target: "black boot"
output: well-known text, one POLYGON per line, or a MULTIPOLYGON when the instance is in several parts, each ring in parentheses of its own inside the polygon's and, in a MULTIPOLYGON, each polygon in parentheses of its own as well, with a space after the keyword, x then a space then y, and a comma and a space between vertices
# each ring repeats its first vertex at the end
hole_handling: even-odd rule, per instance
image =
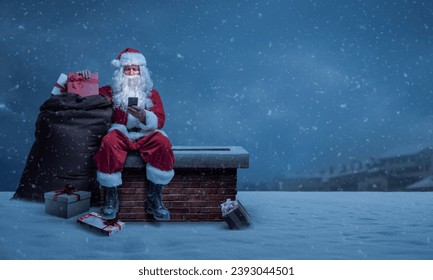
POLYGON ((162 193, 164 186, 159 184, 154 184, 153 182, 149 181, 148 180, 148 185, 147 208, 146 206, 147 213, 152 214, 155 219, 158 220, 170 220, 170 214, 167 208, 163 205, 162 198, 162 193))
POLYGON ((102 219, 109 220, 115 219, 117 214, 119 210, 119 204, 117 187, 103 187, 105 190, 105 202, 102 208, 102 219))

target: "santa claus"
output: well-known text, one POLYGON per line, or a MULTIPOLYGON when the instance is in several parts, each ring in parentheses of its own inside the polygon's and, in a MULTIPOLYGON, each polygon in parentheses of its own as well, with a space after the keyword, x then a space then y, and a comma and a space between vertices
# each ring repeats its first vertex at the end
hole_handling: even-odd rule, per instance
POLYGON ((146 66, 146 58, 136 49, 127 48, 120 53, 111 63, 117 68, 114 73, 112 85, 100 88, 100 94, 112 98, 114 110, 114 119, 108 134, 103 137, 100 147, 94 157, 97 170, 97 179, 101 187, 105 189, 105 203, 102 208, 103 219, 114 219, 119 211, 118 189, 122 184, 122 170, 128 151, 135 150, 139 151, 142 158, 146 163, 146 174, 148 182, 148 193, 146 210, 158 220, 170 220, 169 212, 162 202, 162 190, 170 182, 174 175, 173 166, 175 160, 171 143, 162 129, 165 121, 165 114, 161 98, 158 92, 153 88, 153 84, 146 66))

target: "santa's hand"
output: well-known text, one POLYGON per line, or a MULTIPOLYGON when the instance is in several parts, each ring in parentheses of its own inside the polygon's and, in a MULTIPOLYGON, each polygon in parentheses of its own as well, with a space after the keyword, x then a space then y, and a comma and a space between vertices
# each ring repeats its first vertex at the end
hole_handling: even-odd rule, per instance
POLYGON ((90 70, 81 70, 76 73, 81 74, 79 75, 83 76, 84 79, 88 79, 90 78, 90 74, 91 74, 90 70))
POLYGON ((138 119, 143 123, 147 122, 146 121, 146 114, 144 109, 134 105, 135 106, 128 106, 127 112, 133 116, 138 119))

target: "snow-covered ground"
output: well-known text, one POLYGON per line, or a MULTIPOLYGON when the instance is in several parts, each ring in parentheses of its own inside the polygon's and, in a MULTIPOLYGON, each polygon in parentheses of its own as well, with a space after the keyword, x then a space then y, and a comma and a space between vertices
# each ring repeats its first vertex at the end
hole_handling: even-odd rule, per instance
POLYGON ((397 259, 412 260, 433 259, 433 193, 428 192, 394 193, 348 192, 239 192, 238 197, 254 220, 254 226, 243 230, 229 230, 225 222, 148 223, 127 223, 125 229, 109 237, 102 236, 81 225, 76 223, 76 218, 64 219, 44 214, 44 204, 11 200, 12 192, 0 192, 0 259, 20 260, 29 259, 53 260, 94 259, 102 260, 115 259, 134 260, 167 259, 189 260, 232 259, 244 260, 253 259, 331 260, 352 259, 360 260, 397 259))

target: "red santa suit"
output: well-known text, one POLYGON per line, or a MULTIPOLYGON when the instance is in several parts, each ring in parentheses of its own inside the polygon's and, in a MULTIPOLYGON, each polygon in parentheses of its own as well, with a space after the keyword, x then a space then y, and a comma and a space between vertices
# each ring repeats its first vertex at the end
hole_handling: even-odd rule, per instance
MULTIPOLYGON (((145 95, 139 103, 139 106, 144 109, 145 115, 145 123, 127 113, 125 107, 114 107, 114 114, 113 123, 107 135, 103 137, 100 148, 94 157, 97 170, 97 179, 101 186, 108 187, 116 187, 122 185, 122 179, 121 174, 128 151, 136 150, 140 152, 142 158, 146 163, 146 178, 156 184, 166 185, 170 182, 174 175, 173 166, 175 160, 171 144, 165 133, 162 129, 165 122, 165 114, 162 101, 158 92, 154 88, 143 92, 145 95)), ((121 64, 111 63, 122 66, 132 64, 140 65, 141 71, 141 75, 149 75, 144 63, 139 60, 143 58, 141 54, 132 54, 133 60, 129 52, 122 63, 122 53, 117 59, 121 64)), ((100 88, 100 94, 113 98, 113 89, 110 85, 100 88)))

